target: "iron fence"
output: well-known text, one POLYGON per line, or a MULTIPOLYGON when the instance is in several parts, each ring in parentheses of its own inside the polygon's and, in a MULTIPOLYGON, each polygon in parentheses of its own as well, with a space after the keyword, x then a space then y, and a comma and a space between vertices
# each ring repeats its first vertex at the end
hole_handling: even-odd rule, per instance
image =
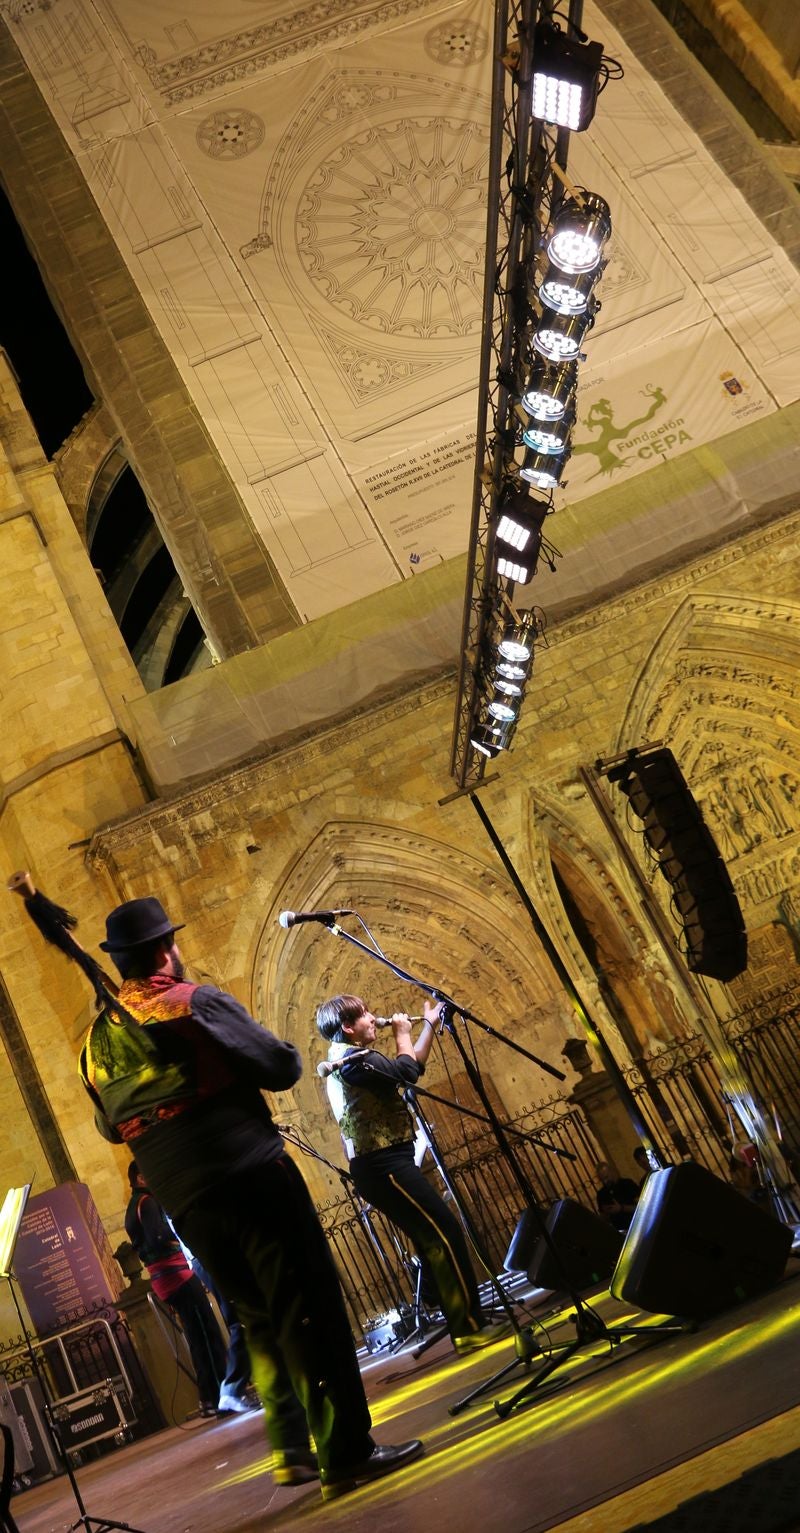
POLYGON ((676 1149, 719 1176, 727 1176, 730 1151, 728 1122, 724 1107, 722 1082, 715 1062, 704 1039, 696 1036, 679 1041, 623 1072, 656 1143, 674 1156, 676 1149))
POLYGON ((741 1061, 763 1107, 773 1118, 776 1132, 784 1147, 789 1165, 796 1179, 800 1165, 800 989, 793 985, 768 994, 722 1024, 725 1036, 741 1061))

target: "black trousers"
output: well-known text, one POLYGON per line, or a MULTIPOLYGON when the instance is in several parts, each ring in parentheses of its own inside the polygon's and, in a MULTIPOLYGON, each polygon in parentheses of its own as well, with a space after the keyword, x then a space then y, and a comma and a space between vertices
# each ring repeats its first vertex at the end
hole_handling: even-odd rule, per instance
POLYGON ((327 1242, 300 1172, 286 1154, 268 1163, 231 1175, 223 1186, 206 1192, 179 1221, 180 1235, 236 1309, 245 1328, 254 1381, 263 1404, 272 1448, 306 1447, 311 1430, 322 1469, 346 1468, 371 1452, 370 1418, 340 1284, 327 1242))
POLYGON ((235 1308, 221 1292, 207 1271, 192 1254, 192 1270, 215 1300, 228 1332, 228 1342, 225 1371, 220 1388, 240 1399, 244 1396, 252 1377, 244 1330, 235 1308))
POLYGON ((433 1276, 450 1333, 453 1338, 473 1333, 484 1324, 478 1290, 461 1224, 414 1162, 413 1143, 409 1141, 354 1158, 350 1163, 350 1171, 359 1196, 384 1213, 409 1236, 428 1265, 433 1276))
POLYGON ((192 1276, 169 1297, 168 1304, 178 1316, 189 1348, 201 1403, 217 1406, 221 1386, 226 1370, 226 1350, 217 1321, 202 1284, 196 1276, 192 1276))

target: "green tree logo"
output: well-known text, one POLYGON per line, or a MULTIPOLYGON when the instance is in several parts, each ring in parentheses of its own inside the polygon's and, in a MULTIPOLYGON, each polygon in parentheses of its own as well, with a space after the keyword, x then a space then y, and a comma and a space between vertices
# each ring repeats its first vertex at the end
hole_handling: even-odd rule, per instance
POLYGON ((645 414, 628 422, 623 426, 617 426, 614 421, 611 403, 606 399, 599 399, 591 408, 584 423, 587 428, 598 433, 594 442, 576 444, 573 448, 573 455, 584 452, 596 455, 599 465, 595 473, 589 477, 594 478, 603 473, 610 474, 627 466, 633 454, 620 455, 612 449, 612 442, 626 440, 634 429, 649 422, 666 402, 666 395, 660 387, 648 387, 643 391, 652 398, 650 406, 645 414))

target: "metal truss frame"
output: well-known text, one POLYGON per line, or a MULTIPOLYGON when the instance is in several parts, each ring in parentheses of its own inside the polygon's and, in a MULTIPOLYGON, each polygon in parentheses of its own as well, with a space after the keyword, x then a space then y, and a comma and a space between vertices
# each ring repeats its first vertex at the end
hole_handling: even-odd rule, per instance
MULTIPOLYGON (((480 712, 484 685, 484 662, 515 593, 513 582, 496 577, 493 530, 498 505, 520 429, 514 412, 520 372, 525 360, 530 311, 526 299, 526 268, 535 254, 551 215, 554 186, 553 164, 565 171, 569 131, 553 129, 531 117, 535 24, 552 18, 555 0, 496 0, 485 280, 473 498, 456 706, 449 771, 462 791, 481 782, 487 760, 469 741, 480 712)), ((572 0, 570 16, 582 8, 572 0)))

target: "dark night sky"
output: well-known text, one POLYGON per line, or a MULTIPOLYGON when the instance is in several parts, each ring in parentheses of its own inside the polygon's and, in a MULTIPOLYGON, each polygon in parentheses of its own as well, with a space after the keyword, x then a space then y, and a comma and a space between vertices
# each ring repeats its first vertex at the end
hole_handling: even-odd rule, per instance
POLYGON ((51 303, 35 262, 29 251, 4 191, 0 185, 0 247, 3 251, 4 279, 0 304, 0 345, 7 353, 18 377, 23 400, 30 413, 46 454, 50 458, 93 403, 93 398, 76 355, 51 303))

